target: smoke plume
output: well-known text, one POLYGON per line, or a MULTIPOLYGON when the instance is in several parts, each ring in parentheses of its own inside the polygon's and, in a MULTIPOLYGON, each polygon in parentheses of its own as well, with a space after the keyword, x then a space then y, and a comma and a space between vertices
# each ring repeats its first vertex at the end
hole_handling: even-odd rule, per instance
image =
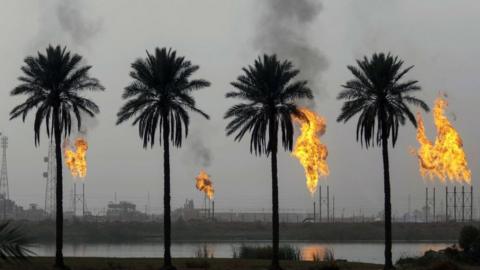
POLYGON ((68 0, 45 0, 40 7, 38 33, 30 44, 28 50, 36 52, 42 50, 50 44, 55 45, 59 44, 75 50, 82 48, 89 48, 92 41, 103 29, 103 22, 101 18, 93 18, 91 9, 84 1, 68 0))
MULTIPOLYGON (((280 59, 289 59, 300 71, 300 78, 308 80, 312 89, 315 94, 321 94, 322 90, 321 79, 321 73, 327 69, 328 65, 327 59, 317 47, 311 43, 309 37, 316 34, 314 30, 309 29, 312 24, 317 18, 322 10, 322 4, 317 0, 268 0, 261 2, 265 5, 262 10, 254 41, 255 48, 266 54, 274 53, 278 55, 280 59)), ((312 106, 315 104, 307 104, 312 106)))
POLYGON ((101 30, 102 26, 102 20, 93 20, 85 16, 85 7, 83 6, 81 1, 73 0, 62 0, 58 2, 56 10, 56 15, 59 23, 63 31, 69 35, 73 43, 80 45, 85 45, 101 30))
MULTIPOLYGON (((83 112, 80 113, 81 119, 81 127, 77 132, 80 134, 84 135, 88 135, 88 132, 92 130, 98 126, 98 120, 96 115, 96 117, 92 117, 89 115, 83 112)), ((78 126, 78 121, 77 123, 76 118, 74 118, 72 126, 76 130, 78 126)))
POLYGON ((200 136, 192 136, 192 137, 188 139, 190 140, 189 145, 190 150, 193 155, 192 157, 194 164, 199 164, 204 168, 209 167, 211 164, 212 159, 212 155, 210 150, 205 144, 203 140, 200 136))

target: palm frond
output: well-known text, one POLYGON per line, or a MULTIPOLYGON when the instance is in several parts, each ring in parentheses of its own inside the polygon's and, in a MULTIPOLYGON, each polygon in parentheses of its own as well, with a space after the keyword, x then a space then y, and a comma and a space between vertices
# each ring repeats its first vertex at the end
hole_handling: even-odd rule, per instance
POLYGON ((0 259, 6 262, 24 262, 28 261, 29 256, 33 255, 33 252, 28 248, 31 244, 31 239, 20 228, 13 225, 8 222, 3 222, 5 223, 0 224, 0 259))
POLYGON ((20 68, 24 75, 19 77, 20 84, 11 91, 11 96, 26 95, 26 100, 12 109, 10 113, 10 120, 21 116, 24 122, 30 111, 35 111, 34 126, 34 137, 35 145, 39 145, 42 124, 45 122, 47 136, 50 137, 53 128, 59 128, 60 132, 67 136, 71 132, 72 122, 72 114, 75 116, 78 124, 77 128, 81 130, 81 114, 84 113, 92 117, 99 112, 99 108, 94 102, 87 98, 80 95, 80 92, 85 90, 100 91, 105 89, 97 79, 89 76, 88 73, 92 66, 80 66, 82 58, 80 55, 72 54, 65 48, 49 46, 46 50, 45 54, 38 52, 36 57, 31 56, 26 57, 24 61, 25 65, 20 68), (53 118, 58 119, 58 126, 53 125, 53 118))
POLYGON ((397 57, 390 54, 374 54, 369 58, 365 57, 361 60, 357 60, 357 67, 351 66, 347 67, 355 78, 342 85, 343 90, 338 94, 337 99, 344 101, 341 111, 337 119, 338 122, 348 122, 353 116, 358 116, 356 132, 356 137, 359 142, 367 148, 381 143, 383 136, 391 137, 392 145, 395 145, 399 132, 399 127, 405 124, 407 119, 416 127, 416 120, 408 105, 414 105, 426 111, 430 110, 427 105, 428 104, 417 98, 410 95, 414 92, 421 90, 417 80, 399 81, 414 67, 412 66, 402 70, 403 61, 397 57))
MULTIPOLYGON (((175 147, 180 147, 184 137, 188 136, 189 117, 187 111, 196 112, 209 120, 209 116, 197 107, 191 92, 211 86, 207 80, 190 78, 200 68, 183 57, 178 56, 174 50, 165 48, 156 48, 154 53, 147 52, 147 57, 143 59, 138 59, 131 65, 132 69, 129 76, 134 80, 125 88, 122 98, 126 101, 117 114, 117 125, 133 118, 132 125, 138 125, 139 135, 143 142, 143 147, 154 146, 157 130, 160 134, 164 128, 162 124, 165 120, 170 127, 170 139, 175 147)), ((163 136, 158 136, 160 145, 163 136)))
POLYGON ((292 115, 297 115, 301 114, 294 103, 295 102, 302 99, 312 99, 313 95, 306 81, 294 81, 295 77, 299 74, 299 70, 295 69, 291 62, 278 60, 276 55, 264 55, 255 59, 254 64, 242 69, 243 73, 231 84, 236 90, 227 92, 226 97, 239 99, 245 102, 234 105, 228 109, 224 116, 225 119, 229 119, 226 129, 227 136, 235 135, 234 139, 239 142, 248 132, 250 135, 250 152, 257 155, 270 154, 271 150, 271 143, 272 139, 268 133, 271 126, 275 131, 275 136, 277 136, 277 132, 281 130, 281 139, 282 145, 286 150, 291 151, 293 144, 293 139, 294 131, 292 121, 292 115))

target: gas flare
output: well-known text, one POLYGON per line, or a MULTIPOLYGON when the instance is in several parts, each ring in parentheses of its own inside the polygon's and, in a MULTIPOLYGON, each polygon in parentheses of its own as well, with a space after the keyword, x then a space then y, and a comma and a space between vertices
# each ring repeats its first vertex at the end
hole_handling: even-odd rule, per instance
POLYGON ((314 194, 317 188, 319 177, 329 176, 329 168, 326 160, 328 156, 328 150, 326 145, 321 143, 320 138, 326 131, 326 120, 322 117, 311 111, 306 108, 300 108, 300 110, 306 117, 306 119, 301 119, 297 117, 293 117, 294 121, 300 125, 301 133, 296 140, 293 154, 300 162, 304 168, 305 172, 307 188, 312 195, 314 194))
POLYGON ((420 173, 424 178, 428 177, 432 181, 436 176, 443 184, 447 179, 454 182, 471 184, 471 172, 468 166, 466 155, 463 146, 463 140, 445 115, 445 110, 449 104, 443 95, 436 99, 433 111, 434 123, 436 128, 437 136, 434 143, 429 140, 425 132, 424 122, 420 113, 417 113, 417 139, 420 145, 419 149, 414 153, 418 156, 420 173))
POLYGON ((207 197, 211 200, 212 200, 215 192, 213 186, 212 182, 210 179, 209 175, 203 170, 201 170, 199 174, 195 179, 196 179, 196 188, 200 191, 204 192, 207 197))
POLYGON ((85 138, 80 137, 75 140, 74 147, 75 145, 75 149, 71 148, 67 140, 64 148, 64 152, 65 162, 73 177, 85 178, 87 173, 87 166, 86 155, 88 148, 88 144, 85 138))

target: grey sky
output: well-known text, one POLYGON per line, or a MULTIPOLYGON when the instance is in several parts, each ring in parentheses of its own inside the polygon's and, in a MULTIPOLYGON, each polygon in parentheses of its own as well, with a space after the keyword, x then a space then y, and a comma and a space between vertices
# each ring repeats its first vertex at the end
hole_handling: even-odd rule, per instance
MULTIPOLYGON (((98 120, 89 130, 89 172, 86 180, 88 208, 95 211, 103 208, 116 191, 118 199, 134 201, 142 210, 149 191, 153 210, 160 211, 162 194, 162 148, 143 150, 136 129, 127 125, 115 126, 115 115, 121 103, 120 94, 129 81, 130 63, 156 47, 170 46, 201 67, 196 76, 212 81, 212 86, 196 94, 198 105, 212 116, 209 122, 195 116, 191 128, 192 142, 201 142, 210 150, 211 163, 207 170, 212 177, 216 192, 216 206, 221 209, 270 209, 270 162, 264 157, 258 158, 249 154, 248 143, 235 143, 232 138, 225 137, 223 114, 233 101, 224 100, 224 93, 231 88, 229 83, 239 75, 242 67, 251 63, 259 54, 259 22, 265 19, 266 5, 254 0, 225 1, 221 0, 183 1, 129 1, 125 0, 95 1, 30 1, 4 0, 0 12, 0 60, 0 130, 10 136, 9 159, 10 197, 22 205, 34 202, 43 206, 45 182, 41 174, 46 168, 42 158, 47 152, 48 141, 44 135, 41 147, 34 147, 31 117, 25 125, 20 121, 8 121, 8 111, 22 99, 9 97, 9 92, 16 84, 24 57, 44 49, 49 43, 67 45, 69 49, 84 56, 86 63, 93 65, 91 74, 99 79, 107 89, 104 93, 88 94, 102 107, 98 120)), ((335 98, 341 84, 351 77, 346 67, 357 58, 379 51, 389 51, 402 57, 408 65, 416 65, 408 77, 419 80, 424 90, 422 97, 431 105, 439 90, 449 94, 449 113, 456 115, 454 125, 463 137, 475 186, 480 172, 478 164, 480 130, 478 126, 480 72, 480 30, 480 1, 429 1, 327 0, 314 20, 303 29, 302 36, 327 59, 328 65, 319 78, 310 78, 321 91, 316 100, 316 111, 328 119, 327 132, 322 141, 328 145, 331 174, 322 184, 329 183, 335 192, 337 213, 346 207, 347 213, 362 208, 369 213, 379 212, 383 206, 383 188, 380 149, 363 150, 355 141, 355 123, 339 124, 335 122, 341 105, 335 98)), ((416 146, 415 130, 407 125, 401 132, 398 144, 391 154, 391 164, 394 214, 406 211, 408 194, 412 195, 414 208, 424 204, 425 184, 419 175, 417 161, 409 153, 409 146, 416 146)), ((311 199, 306 188, 303 170, 297 161, 286 152, 279 155, 280 209, 311 209, 311 199)), ((172 152, 173 207, 181 206, 186 198, 193 198, 199 204, 203 197, 194 187, 194 178, 201 168, 201 162, 193 154, 188 139, 185 147, 172 152)), ((65 170, 65 196, 68 209, 71 178, 65 170)), ((430 115, 425 117, 430 139, 435 135, 430 115)))

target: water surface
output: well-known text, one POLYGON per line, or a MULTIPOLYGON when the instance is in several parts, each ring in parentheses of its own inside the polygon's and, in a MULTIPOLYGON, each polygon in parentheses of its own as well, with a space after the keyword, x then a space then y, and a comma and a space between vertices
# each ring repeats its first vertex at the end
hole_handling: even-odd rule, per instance
MULTIPOLYGON (((303 260, 312 260, 316 254, 322 256, 327 249, 332 250, 336 259, 345 259, 349 261, 357 261, 373 263, 383 263, 384 245, 381 243, 328 243, 312 242, 282 241, 280 245, 290 245, 299 249, 303 260)), ((155 243, 102 244, 94 244, 90 243, 80 244, 64 244, 64 256, 75 257, 163 257, 163 244, 155 242, 155 243)), ((270 241, 248 241, 246 242, 192 242, 176 243, 172 244, 172 255, 175 257, 196 257, 198 253, 206 250, 210 257, 221 258, 232 258, 234 250, 239 248, 243 244, 251 246, 262 246, 269 245, 270 241)), ((393 257, 394 261, 402 257, 419 256, 429 250, 440 250, 454 243, 436 243, 422 242, 420 243, 395 243, 393 246, 393 257)), ((54 256, 55 252, 55 246, 50 244, 38 244, 32 250, 39 256, 54 256)))

